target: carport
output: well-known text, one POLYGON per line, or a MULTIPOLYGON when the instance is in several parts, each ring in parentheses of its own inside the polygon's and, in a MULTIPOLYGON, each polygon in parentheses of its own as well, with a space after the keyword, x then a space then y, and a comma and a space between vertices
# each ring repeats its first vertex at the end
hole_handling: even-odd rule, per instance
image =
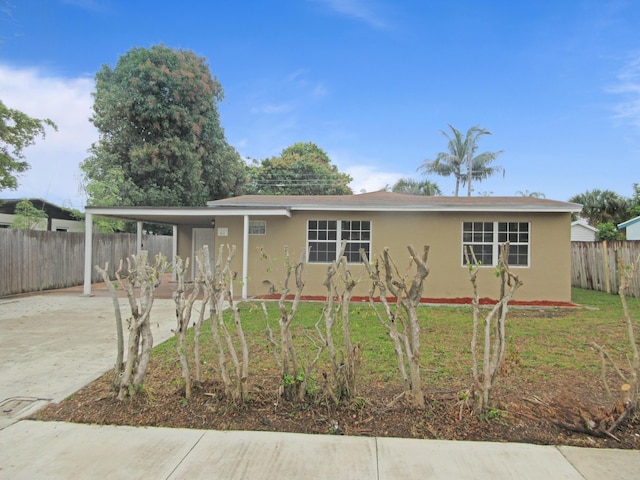
POLYGON ((291 216, 289 208, 259 208, 241 209, 232 207, 224 208, 198 207, 94 207, 86 206, 85 211, 85 249, 83 294, 87 296, 91 295, 92 252, 93 226, 93 217, 97 216, 133 222, 137 224, 137 251, 142 250, 142 232, 144 223, 169 225, 173 227, 173 237, 172 262, 175 258, 178 250, 178 229, 182 226, 209 228, 215 229, 215 218, 223 216, 239 216, 243 218, 242 278, 242 298, 247 298, 248 247, 249 219, 255 217, 279 215, 291 216))

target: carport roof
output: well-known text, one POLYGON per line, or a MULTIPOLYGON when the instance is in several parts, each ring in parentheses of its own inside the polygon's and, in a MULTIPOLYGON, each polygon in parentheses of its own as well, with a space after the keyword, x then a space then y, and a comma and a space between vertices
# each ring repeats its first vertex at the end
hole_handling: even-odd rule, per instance
POLYGON ((147 223, 179 225, 210 225, 212 219, 217 216, 245 215, 254 216, 290 216, 290 210, 282 207, 272 207, 265 206, 246 209, 240 211, 236 208, 187 207, 86 207, 84 212, 95 215, 131 221, 141 221, 147 223))

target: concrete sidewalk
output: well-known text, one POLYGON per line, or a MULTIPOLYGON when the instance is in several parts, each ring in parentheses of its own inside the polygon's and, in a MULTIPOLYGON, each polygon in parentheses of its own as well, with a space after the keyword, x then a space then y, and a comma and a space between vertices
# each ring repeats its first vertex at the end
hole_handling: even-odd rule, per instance
MULTIPOLYGON (((505 443, 465 442, 272 433, 101 426, 19 420, 51 401, 59 401, 107 371, 113 363, 115 354, 115 331, 111 301, 109 297, 81 297, 76 293, 66 292, 0 300, 0 432, 0 479, 121 479, 160 479, 203 478, 226 479, 265 478, 313 480, 330 478, 377 479, 617 479, 628 480, 640 478, 640 451, 607 450, 505 443)), ((172 300, 156 299, 152 317, 156 344, 172 335, 175 319, 175 308, 172 300)))
POLYGON ((447 479, 503 479, 630 480, 640 478, 640 451, 604 450, 503 443, 439 441, 278 433, 97 426, 23 420, 0 431, 0 479, 301 479, 305 480, 328 479, 447 479))

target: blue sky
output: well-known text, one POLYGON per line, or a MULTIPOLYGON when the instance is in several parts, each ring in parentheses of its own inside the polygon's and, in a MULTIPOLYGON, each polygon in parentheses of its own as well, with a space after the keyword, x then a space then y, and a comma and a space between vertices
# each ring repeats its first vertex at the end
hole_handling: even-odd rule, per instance
MULTIPOLYGON (((505 151, 496 161, 507 173, 474 185, 474 194, 515 195, 522 191, 541 192, 548 198, 563 200, 592 188, 609 189, 630 197, 633 182, 640 182, 640 2, 629 0, 546 1, 478 0, 259 0, 219 2, 202 1, 46 0, 0 0, 0 6, 10 13, 0 13, 0 100, 35 117, 53 119, 60 128, 25 151, 32 168, 21 177, 18 191, 0 191, 0 198, 32 196, 80 209, 86 201, 79 188, 79 165, 97 134, 90 122, 94 76, 103 63, 113 66, 131 48, 159 44, 192 51, 205 58, 225 90, 225 99, 219 106, 227 140, 245 157, 264 159, 299 141, 312 141, 326 151, 336 166, 354 177, 351 186, 355 192, 378 190, 402 177, 425 178, 416 168, 447 147, 441 132, 450 124, 463 131, 476 124, 493 132, 480 141, 480 151, 505 151)), ((446 195, 454 194, 454 178, 431 176, 446 195)))

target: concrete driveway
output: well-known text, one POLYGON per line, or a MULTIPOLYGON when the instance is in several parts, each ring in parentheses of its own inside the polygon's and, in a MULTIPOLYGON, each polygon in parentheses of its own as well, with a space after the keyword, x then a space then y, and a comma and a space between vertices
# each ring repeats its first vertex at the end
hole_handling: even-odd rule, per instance
MULTIPOLYGON (((58 402, 103 374, 108 366, 114 364, 116 355, 116 334, 114 310, 111 298, 103 295, 88 297, 81 296, 76 289, 29 296, 0 299, 0 404, 0 430, 42 407, 48 402, 58 402)), ((158 344, 173 335, 171 329, 175 327, 175 304, 173 300, 161 298, 155 300, 152 312, 154 344, 158 344)), ((123 320, 131 314, 125 299, 120 299, 123 320)))

